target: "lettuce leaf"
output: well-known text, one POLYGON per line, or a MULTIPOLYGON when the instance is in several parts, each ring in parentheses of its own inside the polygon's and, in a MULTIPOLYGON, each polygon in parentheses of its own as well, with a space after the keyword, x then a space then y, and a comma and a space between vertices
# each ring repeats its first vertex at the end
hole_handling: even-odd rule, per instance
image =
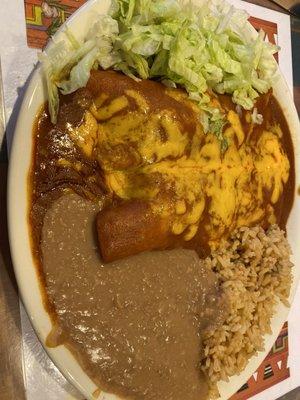
POLYGON ((273 55, 279 48, 265 41, 265 34, 261 31, 253 39, 247 12, 237 9, 222 0, 202 1, 200 6, 178 0, 113 0, 110 9, 110 15, 97 16, 95 21, 82 43, 78 42, 70 31, 66 35, 66 43, 56 43, 41 57, 48 87, 49 106, 52 122, 55 122, 58 109, 59 91, 64 94, 70 93, 86 85, 92 68, 112 68, 123 72, 135 80, 153 78, 159 79, 170 87, 183 86, 187 91, 191 99, 198 103, 200 116, 206 131, 214 132, 225 146, 222 136, 225 118, 218 106, 209 106, 210 97, 208 91, 232 94, 232 99, 238 106, 248 110, 252 109, 259 94, 267 92, 270 88, 277 70, 277 65, 273 55))
POLYGON ((71 93, 80 88, 86 86, 87 83, 90 76, 90 72, 92 68, 98 57, 99 49, 95 46, 91 51, 84 56, 78 63, 78 64, 73 67, 70 73, 69 79, 58 83, 58 87, 61 89, 61 93, 65 95, 71 93))

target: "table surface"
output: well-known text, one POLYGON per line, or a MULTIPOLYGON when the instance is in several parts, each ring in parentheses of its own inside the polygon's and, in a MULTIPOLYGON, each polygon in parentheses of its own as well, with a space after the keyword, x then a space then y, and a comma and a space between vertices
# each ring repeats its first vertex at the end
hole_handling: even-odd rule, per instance
MULTIPOLYGON (((25 400, 26 396, 23 378, 22 366, 21 327, 18 292, 9 251, 9 246, 7 230, 6 211, 6 183, 8 166, 6 161, 0 161, 0 263, 0 367, 0 400, 25 400)), ((295 67, 294 68, 294 99, 299 114, 300 112, 300 74, 298 61, 294 59, 300 55, 300 19, 292 17, 291 20, 294 65, 298 66, 297 77, 295 67)), ((279 11, 283 10, 268 0, 252 0, 249 2, 279 11)), ((282 400, 300 400, 300 391, 296 389, 283 397, 282 400)))

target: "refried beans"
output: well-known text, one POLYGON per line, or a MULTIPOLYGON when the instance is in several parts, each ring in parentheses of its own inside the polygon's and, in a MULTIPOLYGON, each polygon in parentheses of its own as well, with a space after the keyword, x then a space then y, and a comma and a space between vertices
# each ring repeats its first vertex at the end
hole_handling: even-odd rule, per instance
POLYGON ((201 337, 205 330, 222 323, 225 315, 226 302, 219 290, 215 274, 207 270, 195 251, 179 249, 144 253, 106 265, 100 261, 95 234, 95 216, 101 207, 75 194, 66 194, 55 201, 45 215, 41 244, 43 264, 48 294, 54 305, 57 317, 56 327, 48 339, 48 345, 66 344, 75 354, 83 367, 101 389, 130 399, 181 400, 197 400, 206 398, 208 390, 207 380, 199 368, 203 353, 201 337))

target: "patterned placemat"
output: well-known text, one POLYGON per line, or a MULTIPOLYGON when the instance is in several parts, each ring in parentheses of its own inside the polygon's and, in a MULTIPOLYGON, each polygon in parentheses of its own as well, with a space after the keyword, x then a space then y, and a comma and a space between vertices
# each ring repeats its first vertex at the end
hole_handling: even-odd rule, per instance
POLYGON ((61 24, 64 23, 67 18, 87 0, 25 0, 26 28, 27 26, 27 40, 29 47, 38 48, 43 48, 50 36, 54 34, 61 24))
POLYGON ((257 394, 286 379, 290 376, 290 371, 287 364, 288 360, 288 325, 286 322, 282 329, 271 350, 256 372, 250 378, 230 400, 245 400, 254 395, 257 394))
MULTIPOLYGON (((61 24, 77 9, 88 0, 25 0, 26 25, 27 31, 27 42, 29 47, 36 48, 43 48, 47 42, 50 36, 54 34, 61 24)), ((257 394, 286 379, 291 375, 287 365, 288 357, 288 325, 285 323, 276 341, 268 355, 257 370, 252 376, 230 400, 245 400, 254 395, 257 394)), ((266 39, 275 44, 278 39, 277 23, 254 17, 250 17, 250 21, 257 31, 262 28, 266 34, 266 39)), ((275 57, 278 62, 278 56, 276 53, 275 57)))

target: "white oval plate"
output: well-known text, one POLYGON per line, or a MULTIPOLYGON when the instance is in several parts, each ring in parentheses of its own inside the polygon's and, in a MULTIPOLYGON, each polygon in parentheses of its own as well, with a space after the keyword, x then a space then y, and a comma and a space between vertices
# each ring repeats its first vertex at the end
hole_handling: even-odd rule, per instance
MULTIPOLYGON (((33 326, 41 342, 45 346, 46 338, 51 329, 51 321, 43 306, 42 298, 36 269, 30 245, 28 222, 28 174, 30 166, 33 147, 32 130, 36 116, 46 97, 39 65, 33 75, 23 101, 14 136, 9 166, 8 193, 8 215, 9 233, 11 253, 16 277, 23 302, 33 326)), ((300 199, 295 190, 299 187, 300 165, 300 144, 299 139, 300 127, 297 113, 290 92, 284 79, 281 74, 274 87, 274 94, 280 102, 291 132, 295 151, 295 162, 296 176, 294 202, 287 226, 288 237, 293 253, 293 261, 296 266, 293 271, 293 283, 289 299, 291 304, 293 299, 300 274, 300 231, 299 227, 300 215, 300 199)), ((221 382, 219 386, 222 400, 228 399, 232 395, 246 382, 259 366, 266 356, 276 339, 288 315, 288 309, 280 303, 272 320, 272 335, 265 335, 265 351, 261 352, 250 360, 245 370, 238 376, 234 376, 227 383, 221 382)), ((56 348, 45 348, 52 360, 68 380, 89 400, 94 400, 93 393, 97 387, 81 368, 71 353, 63 345, 56 348)), ((56 40, 63 37, 62 31, 67 25, 76 37, 83 37, 91 25, 91 18, 95 18, 95 13, 106 14, 111 0, 90 0, 73 15, 56 35, 56 40)), ((98 398, 110 400, 117 399, 115 395, 102 392, 98 398)), ((204 0, 195 0, 195 3, 202 3, 204 0)), ((248 34, 256 34, 254 30, 248 34)))

